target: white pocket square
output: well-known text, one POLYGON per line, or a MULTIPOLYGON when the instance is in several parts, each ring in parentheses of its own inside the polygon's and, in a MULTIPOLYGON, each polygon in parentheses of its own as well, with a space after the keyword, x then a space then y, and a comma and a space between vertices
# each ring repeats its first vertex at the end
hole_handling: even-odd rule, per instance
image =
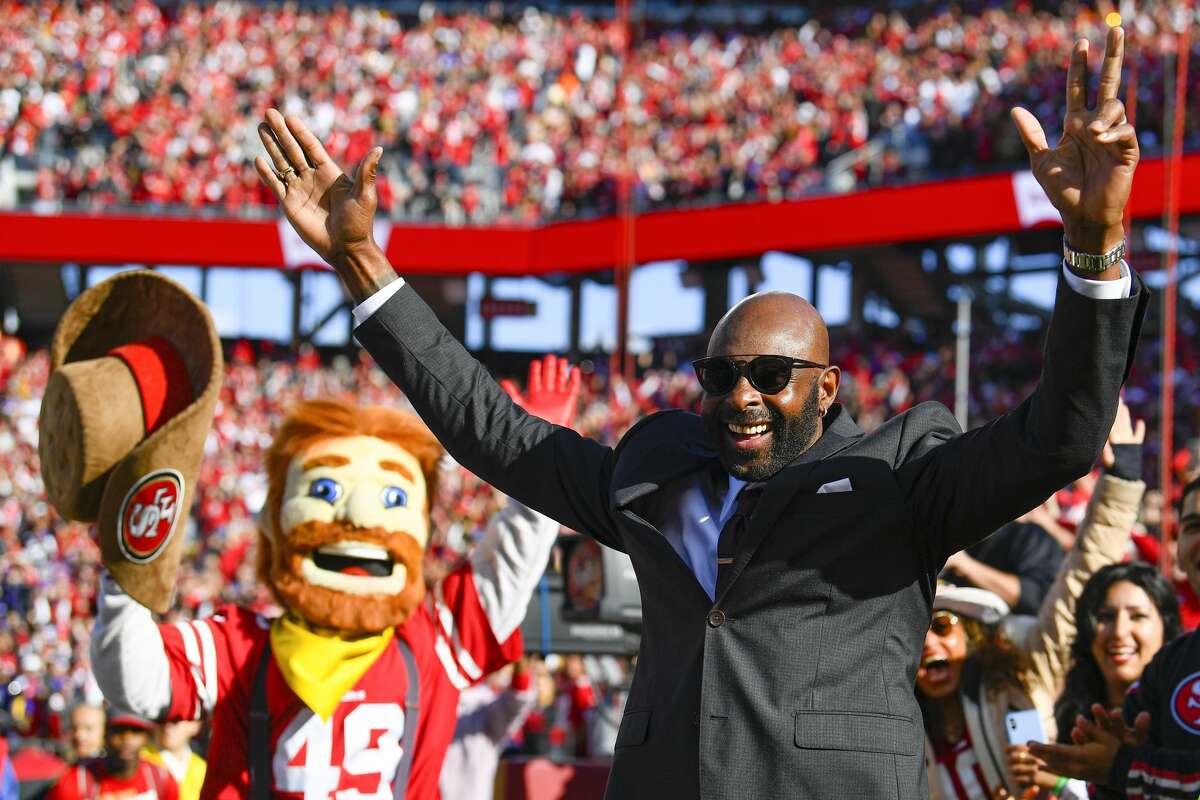
POLYGON ((853 491, 853 487, 849 478, 845 478, 823 484, 815 493, 820 494, 844 492, 849 492, 853 491))

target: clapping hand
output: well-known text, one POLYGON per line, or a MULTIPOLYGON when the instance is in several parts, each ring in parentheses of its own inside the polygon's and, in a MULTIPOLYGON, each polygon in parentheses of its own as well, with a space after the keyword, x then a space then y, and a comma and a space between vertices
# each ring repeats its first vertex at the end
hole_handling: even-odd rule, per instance
POLYGON ((579 367, 570 367, 566 359, 547 354, 541 361, 535 360, 530 364, 527 392, 523 395, 511 380, 501 380, 500 385, 518 405, 528 412, 557 425, 568 426, 573 422, 581 380, 579 367))
MULTIPOLYGON (((1029 154, 1033 173, 1062 218, 1067 242, 1077 250, 1098 255, 1115 247, 1123 238, 1123 212, 1130 193, 1134 171, 1139 159, 1139 150, 1134 128, 1126 120, 1124 105, 1117 97, 1123 59, 1124 35, 1123 28, 1115 27, 1109 30, 1100 76, 1095 109, 1087 108, 1088 78, 1088 42, 1084 38, 1075 42, 1067 76, 1067 107, 1062 136, 1053 148, 1049 147, 1044 130, 1038 121, 1028 110, 1019 107, 1012 109, 1012 117, 1029 154)), ((1119 277, 1119 267, 1114 265, 1102 278, 1113 279, 1119 277)))
POLYGON ((1097 704, 1092 707, 1093 718, 1091 722, 1080 715, 1070 735, 1074 744, 1030 744, 1030 752, 1046 764, 1048 770, 1057 774, 1073 777, 1098 785, 1105 785, 1117 752, 1121 746, 1136 746, 1147 740, 1151 715, 1145 712, 1139 715, 1133 727, 1127 726, 1120 710, 1109 711, 1097 704))

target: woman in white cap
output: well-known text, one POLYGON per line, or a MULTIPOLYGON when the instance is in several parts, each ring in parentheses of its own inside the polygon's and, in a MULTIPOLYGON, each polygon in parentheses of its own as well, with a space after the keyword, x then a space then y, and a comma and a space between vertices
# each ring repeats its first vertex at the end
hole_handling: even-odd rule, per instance
MULTIPOLYGON (((927 739, 926 756, 931 800, 986 800, 1021 795, 1023 790, 1014 777, 1009 761, 1006 716, 1012 711, 1037 709, 1047 741, 1056 739, 1054 706, 1067 672, 1076 631, 1075 606, 1085 584, 1097 570, 1122 559, 1144 489, 1144 482, 1124 479, 1107 472, 1100 480, 1074 545, 1036 617, 1010 617, 1008 605, 994 593, 982 589, 940 585, 934 600, 934 612, 917 677, 917 697, 923 712, 927 739)), ((1123 403, 1108 441, 1121 445, 1137 438, 1123 403)), ((1062 780, 1042 791, 1040 797, 1087 797, 1083 785, 1062 780)))

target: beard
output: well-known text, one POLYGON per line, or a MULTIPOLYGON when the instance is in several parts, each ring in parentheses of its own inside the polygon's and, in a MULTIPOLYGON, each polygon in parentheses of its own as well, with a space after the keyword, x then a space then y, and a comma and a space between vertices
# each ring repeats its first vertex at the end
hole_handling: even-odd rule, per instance
POLYGON ((272 546, 269 574, 270 586, 282 604, 311 624, 353 633, 377 633, 404 623, 424 598, 425 588, 422 572, 424 549, 415 538, 406 533, 388 531, 381 528, 358 528, 332 523, 309 521, 296 526, 272 546), (377 545, 386 549, 395 563, 405 567, 405 586, 400 592, 389 594, 355 594, 313 584, 302 576, 302 564, 322 546, 345 540, 352 540, 377 545))
POLYGON ((764 405, 762 413, 751 415, 729 415, 713 414, 709 423, 710 434, 717 445, 721 463, 732 476, 747 482, 759 482, 768 480, 799 457, 815 440, 820 429, 819 394, 820 385, 815 380, 799 414, 786 416, 773 406, 764 405), (769 421, 771 428, 771 441, 765 453, 756 452, 744 453, 731 448, 721 430, 728 424, 750 425, 769 421))

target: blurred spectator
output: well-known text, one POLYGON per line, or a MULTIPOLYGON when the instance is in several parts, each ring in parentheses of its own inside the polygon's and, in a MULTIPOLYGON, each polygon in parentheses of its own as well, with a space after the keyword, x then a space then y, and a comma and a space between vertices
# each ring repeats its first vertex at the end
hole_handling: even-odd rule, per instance
POLYGON ((105 739, 105 711, 100 705, 81 703, 72 708, 69 719, 70 727, 70 755, 74 761, 82 761, 97 758, 102 755, 105 739))
POLYGON ((18 779, 13 764, 7 740, 0 739, 0 800, 19 800, 20 793, 18 779))
POLYGON ((1008 605, 1014 614, 1036 614, 1055 579, 1065 554, 1059 544, 1037 524, 1015 521, 1005 525, 987 539, 953 556, 947 561, 944 579, 953 584, 963 586, 975 586, 995 593, 1008 605))
POLYGON ((178 800, 178 787, 173 777, 162 767, 144 760, 140 754, 148 742, 154 726, 150 721, 130 714, 115 712, 108 716, 106 730, 106 751, 103 757, 80 762, 66 771, 47 795, 47 800, 90 800, 94 798, 119 797, 157 798, 161 800, 178 800))
POLYGON ((141 753, 148 762, 164 767, 176 781, 179 791, 179 800, 198 800, 207 768, 205 760, 192 749, 191 742, 201 732, 202 724, 199 720, 182 720, 162 723, 158 729, 157 743, 151 744, 141 753))
MULTIPOLYGON (((1163 800, 1181 795, 1190 796, 1190 788, 1200 779, 1200 677, 1195 670, 1200 658, 1200 633, 1193 632, 1168 643, 1158 651, 1125 696, 1123 710, 1106 711, 1102 704, 1092 709, 1092 721, 1082 720, 1073 727, 1068 744, 1030 748, 1054 771, 1084 779, 1103 788, 1104 795, 1140 797, 1149 800, 1163 800)), ((1200 592, 1200 480, 1187 485, 1182 492, 1181 527, 1178 556, 1194 589, 1200 592)), ((1132 613, 1149 598, 1127 590, 1119 603, 1127 604, 1132 613)), ((1170 602, 1170 592, 1159 585, 1154 602, 1170 602)), ((1121 652, 1114 640, 1107 649, 1109 659, 1121 652)), ((1130 629, 1150 627, 1147 621, 1124 623, 1130 629)), ((1109 590, 1110 595, 1122 584, 1116 583, 1109 590)), ((1120 631, 1120 621, 1113 619, 1120 631)), ((1136 587, 1144 596, 1149 593, 1136 587)))
POLYGON ((441 800, 492 800, 500 754, 513 734, 519 729, 537 702, 537 690, 526 662, 523 658, 512 667, 492 676, 483 683, 464 690, 459 699, 456 729, 442 766, 439 787, 441 800))
POLYGON ((595 685, 585 669, 582 655, 565 655, 557 676, 558 718, 565 733, 564 754, 582 758, 589 755, 589 725, 592 713, 598 704, 595 685))
POLYGON ((1097 572, 1084 588, 1077 611, 1078 633, 1072 648, 1072 665, 1054 713, 1059 724, 1058 741, 1067 743, 1077 715, 1089 715, 1092 704, 1099 703, 1108 708, 1119 708, 1130 687, 1140 679, 1143 670, 1163 644, 1176 638, 1182 631, 1178 608, 1171 585, 1149 564, 1130 563, 1110 565, 1097 572))

